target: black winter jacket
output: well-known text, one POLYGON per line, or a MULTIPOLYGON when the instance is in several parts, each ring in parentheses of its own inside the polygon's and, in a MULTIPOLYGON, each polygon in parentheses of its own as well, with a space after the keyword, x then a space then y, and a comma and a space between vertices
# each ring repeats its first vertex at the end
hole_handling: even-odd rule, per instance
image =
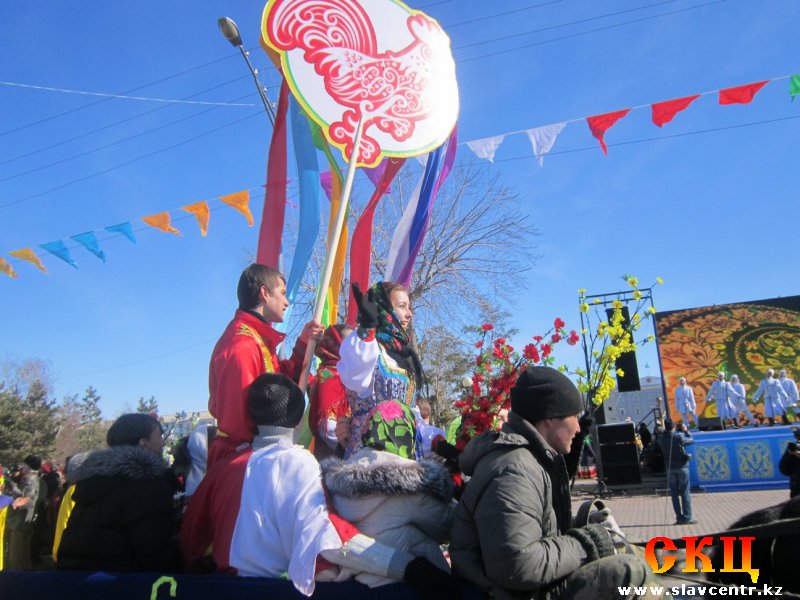
POLYGON ((58 552, 57 568, 71 570, 101 570, 130 572, 141 571, 174 572, 180 569, 181 562, 177 542, 176 520, 173 508, 173 488, 162 460, 151 452, 135 446, 120 446, 90 453, 82 464, 70 473, 70 480, 76 484, 72 498, 75 504, 66 526, 58 552))

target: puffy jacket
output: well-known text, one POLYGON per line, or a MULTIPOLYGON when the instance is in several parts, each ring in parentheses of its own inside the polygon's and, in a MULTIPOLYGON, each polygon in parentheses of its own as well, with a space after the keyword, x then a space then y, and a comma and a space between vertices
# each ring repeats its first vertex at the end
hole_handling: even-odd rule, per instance
MULTIPOLYGON (((423 556, 446 572, 449 567, 438 545, 448 540, 455 506, 453 500, 453 485, 447 469, 439 461, 425 460, 419 462, 369 448, 363 448, 346 461, 330 457, 321 463, 324 484, 331 496, 337 514, 353 524, 363 533, 389 546, 408 551, 415 556, 423 556)), ((394 581, 363 573, 356 578, 370 587, 394 581)))
POLYGON ((58 552, 58 569, 73 570, 144 571, 170 572, 179 570, 180 563, 173 506, 173 488, 162 460, 151 452, 136 446, 120 446, 90 453, 81 465, 70 472, 70 480, 76 482, 72 498, 75 503, 62 537, 58 552))
POLYGON ((568 479, 563 457, 550 447, 531 424, 512 412, 500 432, 488 432, 470 441, 459 460, 463 472, 471 477, 457 507, 451 536, 450 553, 457 574, 498 598, 547 598, 553 596, 564 579, 588 561, 613 554, 614 550, 610 536, 602 527, 591 525, 571 530, 571 509, 568 479))

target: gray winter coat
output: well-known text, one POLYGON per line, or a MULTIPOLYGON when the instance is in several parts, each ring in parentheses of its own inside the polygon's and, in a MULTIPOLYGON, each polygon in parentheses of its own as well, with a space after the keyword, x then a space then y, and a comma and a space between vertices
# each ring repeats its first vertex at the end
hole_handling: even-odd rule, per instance
MULTIPOLYGON (((356 525, 361 532, 395 548, 406 550, 415 556, 423 556, 445 571, 450 569, 438 545, 448 540, 455 506, 453 499, 453 488, 449 474, 442 464, 433 460, 414 461, 370 448, 363 448, 346 461, 330 458, 321 463, 324 484, 331 495, 337 514, 356 525)), ((393 581, 373 576, 358 575, 358 580, 372 587, 393 581)))
POLYGON ((454 568, 459 575, 497 598, 546 598, 554 596, 564 579, 588 561, 614 553, 613 543, 605 529, 595 525, 572 530, 568 477, 563 457, 550 447, 531 424, 512 412, 500 432, 487 432, 469 443, 460 457, 460 466, 465 474, 471 476, 457 508, 451 536, 450 553, 454 568))

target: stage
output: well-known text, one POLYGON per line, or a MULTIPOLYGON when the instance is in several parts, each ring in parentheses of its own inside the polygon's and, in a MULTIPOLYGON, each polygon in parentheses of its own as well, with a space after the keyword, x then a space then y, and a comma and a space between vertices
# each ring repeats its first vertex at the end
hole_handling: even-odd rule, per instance
POLYGON ((693 457, 689 464, 691 485, 707 491, 733 491, 788 488, 788 478, 779 472, 778 465, 788 443, 795 439, 790 426, 778 425, 771 427, 763 425, 759 427, 746 427, 742 429, 729 429, 722 431, 692 431, 694 443, 686 448, 693 457))

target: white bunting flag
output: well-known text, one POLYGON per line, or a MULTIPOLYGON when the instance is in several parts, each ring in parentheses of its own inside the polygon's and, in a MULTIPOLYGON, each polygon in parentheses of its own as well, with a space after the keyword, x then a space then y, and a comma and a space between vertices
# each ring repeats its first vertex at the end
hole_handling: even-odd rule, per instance
POLYGON ((502 143, 505 137, 505 133, 504 135, 495 136, 467 142, 468 147, 480 158, 487 159, 492 163, 496 151, 502 143))
POLYGON ((563 122, 532 129, 526 131, 532 146, 534 154, 537 158, 540 166, 543 166, 544 155, 548 153, 552 148, 555 142, 557 137, 567 124, 563 122))

